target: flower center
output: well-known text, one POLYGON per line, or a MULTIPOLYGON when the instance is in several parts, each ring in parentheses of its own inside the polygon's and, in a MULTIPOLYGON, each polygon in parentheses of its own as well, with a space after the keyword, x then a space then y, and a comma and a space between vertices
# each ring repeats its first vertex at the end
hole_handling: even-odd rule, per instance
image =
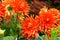
POLYGON ((44 21, 49 22, 50 19, 48 18, 44 21))

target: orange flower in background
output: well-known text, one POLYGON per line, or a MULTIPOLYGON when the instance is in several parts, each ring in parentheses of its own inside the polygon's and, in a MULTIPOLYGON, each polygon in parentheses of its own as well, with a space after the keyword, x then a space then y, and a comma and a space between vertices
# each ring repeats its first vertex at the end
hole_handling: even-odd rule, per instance
POLYGON ((28 17, 30 18, 26 18, 25 20, 22 24, 22 34, 26 37, 31 38, 32 37, 36 37, 38 34, 38 26, 40 25, 38 25, 36 20, 32 17, 28 17))
POLYGON ((5 17, 5 7, 0 1, 0 16, 5 17))
POLYGON ((56 18, 56 26, 59 26, 60 24, 60 11, 54 8, 51 8, 47 11, 51 13, 52 13, 55 18, 56 18))
POLYGON ((53 17, 54 15, 57 19, 59 14, 60 14, 59 12, 60 11, 54 8, 51 8, 47 11, 53 14, 53 17))
POLYGON ((51 35, 51 29, 53 28, 57 29, 58 27, 59 25, 60 27, 60 11, 54 8, 46 9, 47 8, 42 8, 39 13, 39 16, 36 16, 35 18, 39 25, 39 30, 41 33, 44 29, 44 33, 45 31, 50 38, 51 35))
POLYGON ((9 14, 7 13, 5 7, 7 7, 3 4, 2 3, 1 1, 0 4, 0 16, 4 18, 5 19, 10 20, 10 16, 6 14, 9 14))
POLYGON ((60 13, 57 18, 57 24, 56 22, 57 26, 60 26, 60 13))
POLYGON ((27 14, 29 11, 29 7, 26 1, 24 0, 11 0, 7 1, 9 0, 4 0, 2 3, 5 5, 9 5, 13 8, 14 12, 18 12, 16 13, 21 12, 25 13, 24 14, 24 15, 28 15, 27 14))
POLYGON ((51 28, 53 27, 55 22, 56 22, 56 18, 54 17, 52 13, 47 11, 48 12, 42 13, 40 13, 39 18, 39 23, 41 27, 43 27, 44 30, 48 30, 46 29, 51 28))

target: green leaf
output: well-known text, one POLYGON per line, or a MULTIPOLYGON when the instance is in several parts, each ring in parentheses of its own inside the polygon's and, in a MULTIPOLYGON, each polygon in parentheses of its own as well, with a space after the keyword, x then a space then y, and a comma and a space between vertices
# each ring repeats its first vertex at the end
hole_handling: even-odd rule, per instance
POLYGON ((54 40, 60 40, 57 36, 54 40))
POLYGON ((43 40, 44 36, 45 35, 36 37, 36 40, 43 40))
POLYGON ((15 12, 13 20, 15 24, 17 21, 17 14, 15 12))
POLYGON ((45 34, 45 39, 48 40, 48 36, 46 35, 45 34))
POLYGON ((58 30, 54 29, 52 29, 51 36, 51 40, 55 40, 56 37, 58 37, 58 30))
POLYGON ((13 30, 14 29, 10 29, 10 33, 14 36, 15 34, 13 30))
POLYGON ((60 32, 60 25, 58 28, 58 32, 60 32))
POLYGON ((13 36, 6 36, 8 37, 4 37, 3 40, 14 40, 16 38, 13 36))
POLYGON ((3 37, 0 37, 0 40, 3 40, 3 37))
POLYGON ((32 37, 31 40, 32 40, 36 39, 32 37))

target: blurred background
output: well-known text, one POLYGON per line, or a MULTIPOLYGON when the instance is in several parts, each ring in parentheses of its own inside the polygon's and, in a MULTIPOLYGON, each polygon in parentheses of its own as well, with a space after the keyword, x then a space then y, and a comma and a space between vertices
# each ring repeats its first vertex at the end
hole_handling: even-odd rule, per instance
POLYGON ((43 6, 50 8, 57 8, 59 11, 60 7, 60 0, 27 0, 28 4, 29 2, 30 8, 30 14, 28 15, 35 14, 33 15, 38 15, 39 12, 41 8, 45 7, 43 6))

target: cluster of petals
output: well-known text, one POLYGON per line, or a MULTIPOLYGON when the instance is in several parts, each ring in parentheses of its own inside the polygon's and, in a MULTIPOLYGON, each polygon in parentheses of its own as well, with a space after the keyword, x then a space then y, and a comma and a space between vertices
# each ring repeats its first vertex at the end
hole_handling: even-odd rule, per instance
POLYGON ((12 7, 14 12, 18 13, 19 12, 23 12, 26 16, 29 11, 29 7, 27 2, 25 1, 27 0, 11 0, 7 1, 9 0, 5 0, 2 2, 5 6, 9 6, 8 5, 12 7))
POLYGON ((39 29, 40 27, 40 31, 44 31, 43 30, 46 32, 49 30, 51 30, 51 28, 55 28, 59 26, 58 23, 59 25, 60 21, 59 18, 60 20, 59 16, 60 14, 59 10, 58 10, 54 8, 49 8, 51 9, 46 8, 42 8, 39 13, 39 16, 35 16, 37 17, 35 18, 40 26, 39 29))
POLYGON ((25 37, 29 38, 38 36, 38 26, 39 26, 36 20, 32 17, 27 17, 29 18, 26 18, 24 22, 22 24, 22 33, 25 37))
POLYGON ((59 25, 58 25, 60 22, 60 14, 59 10, 58 10, 54 8, 49 8, 51 9, 46 8, 42 8, 39 13, 39 15, 35 17, 36 18, 30 17, 26 18, 22 24, 22 34, 27 37, 29 38, 33 36, 34 36, 35 38, 38 33, 38 31, 42 32, 42 31, 46 32, 50 37, 51 29, 54 28, 58 28, 59 25))
MULTIPOLYGON (((3 17, 6 19, 10 20, 10 16, 11 16, 10 13, 12 14, 14 14, 14 13, 19 13, 22 12, 24 15, 28 15, 29 9, 30 9, 27 2, 26 2, 26 0, 9 0, 9 1, 8 0, 3 0, 2 2, 0 2, 0 16, 3 17), (8 10, 8 7, 11 7, 12 8, 11 12, 8 10), (12 13, 11 12, 12 12, 12 13)), ((9 8, 10 9, 10 8, 9 8)))
POLYGON ((5 7, 0 1, 0 16, 5 17, 5 7))

